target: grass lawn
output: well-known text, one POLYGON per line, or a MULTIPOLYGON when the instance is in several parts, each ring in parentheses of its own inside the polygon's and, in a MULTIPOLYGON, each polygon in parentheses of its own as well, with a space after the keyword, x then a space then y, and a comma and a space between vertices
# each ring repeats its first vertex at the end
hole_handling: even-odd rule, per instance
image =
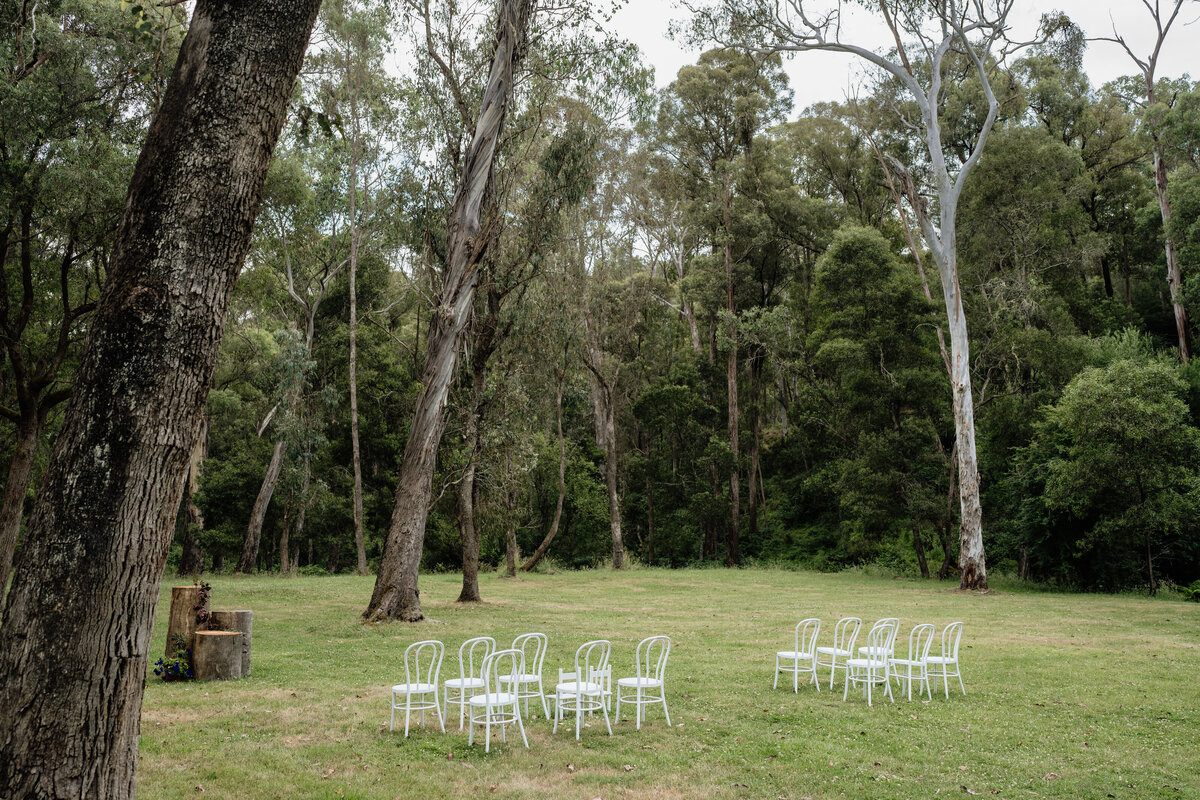
MULTIPOLYGON (((374 578, 213 578, 213 607, 254 610, 253 675, 235 682, 167 684, 149 676, 140 735, 140 798, 595 798, 929 798, 935 795, 1084 798, 1200 798, 1200 605, 1125 596, 1069 595, 1001 590, 985 596, 959 594, 946 584, 866 576, 761 570, 601 571, 480 579, 484 605, 457 606, 458 575, 422 576, 424 623, 365 626, 360 621, 374 578), (448 647, 442 678, 457 675, 457 646, 467 637, 489 633, 503 644, 529 629, 548 633, 547 686, 586 638, 610 638, 616 676, 632 674, 634 645, 645 635, 667 633, 675 640, 666 678, 673 728, 653 706, 640 732, 624 717, 610 738, 596 717, 576 743, 572 727, 555 735, 539 710, 527 724, 529 751, 514 732, 487 755, 454 726, 419 728, 409 737, 387 731, 389 686, 403 680, 402 654, 407 643, 437 637, 448 647), (860 698, 808 687, 771 689, 775 649, 790 649, 792 626, 804 616, 821 617, 825 643, 842 615, 901 617, 900 651, 914 623, 966 621, 961 656, 967 696, 954 687, 949 700, 878 702, 871 708, 860 698)), ((172 579, 167 578, 160 603, 151 662, 162 653, 172 579)))

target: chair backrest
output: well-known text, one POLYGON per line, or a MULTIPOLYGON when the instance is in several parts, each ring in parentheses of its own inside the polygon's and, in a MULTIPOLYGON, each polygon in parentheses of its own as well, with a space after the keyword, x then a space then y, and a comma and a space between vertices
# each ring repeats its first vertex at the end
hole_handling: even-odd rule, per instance
POLYGON ((950 658, 957 662, 959 648, 963 626, 963 622, 959 621, 948 624, 942 633, 942 656, 950 658))
POLYGON ((820 629, 821 621, 816 618, 807 618, 798 623, 795 629, 795 652, 810 654, 815 652, 816 643, 820 629))
POLYGON ((410 644, 405 650, 404 659, 406 677, 405 682, 411 684, 421 683, 437 685, 439 680, 440 670, 444 656, 444 644, 437 640, 425 640, 410 644))
POLYGON ((662 682, 672 643, 670 636, 660 635, 645 638, 638 645, 635 651, 635 670, 638 678, 651 678, 662 682))
POLYGON ((469 639, 463 642, 459 650, 460 679, 482 677, 482 663, 488 655, 495 651, 496 645, 494 638, 487 636, 482 636, 469 639))
POLYGON ((841 618, 835 625, 833 646, 837 649, 852 651, 858 634, 862 625, 862 618, 854 617, 841 618))
POLYGON ((886 665, 888 656, 892 651, 898 629, 888 624, 881 625, 877 623, 867 634, 867 644, 866 659, 886 665))
MULTIPOLYGON (((501 683, 501 678, 521 674, 525 670, 524 651, 514 648, 490 652, 482 661, 482 675, 484 679, 484 694, 491 694, 500 691, 505 684, 501 683)), ((511 691, 517 691, 515 682, 511 687, 511 691)))
POLYGON ((928 654, 934 637, 935 629, 932 624, 924 623, 914 627, 910 633, 908 644, 908 652, 907 659, 911 661, 924 661, 928 654))
POLYGON ((607 640, 594 640, 583 644, 577 649, 574 662, 574 670, 578 680, 591 682, 595 678, 603 676, 607 671, 610 675, 609 662, 611 652, 611 643, 607 640))
POLYGON ((541 677, 543 665, 549 640, 545 634, 536 632, 519 635, 513 641, 511 648, 521 650, 523 654, 525 666, 523 670, 541 677))

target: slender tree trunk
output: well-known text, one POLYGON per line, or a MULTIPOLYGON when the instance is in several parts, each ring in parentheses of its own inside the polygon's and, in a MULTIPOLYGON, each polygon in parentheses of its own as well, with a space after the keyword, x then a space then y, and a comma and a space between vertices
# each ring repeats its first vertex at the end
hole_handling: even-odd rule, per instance
POLYGON ((550 527, 546 535, 535 551, 521 567, 525 571, 531 571, 544 556, 557 533, 561 520, 566 490, 565 482, 566 460, 566 452, 562 421, 563 415, 563 387, 565 379, 565 364, 564 371, 558 374, 556 384, 556 418, 560 457, 558 477, 558 493, 555 511, 550 527))
POLYGON ((735 291, 733 271, 731 208, 731 177, 727 174, 724 180, 722 196, 725 232, 724 255, 726 278, 726 311, 730 314, 729 349, 727 357, 727 381, 728 431, 731 453, 731 465, 729 478, 730 494, 730 526, 727 539, 726 565, 735 566, 739 560, 740 492, 740 461, 739 442, 740 416, 738 404, 738 334, 736 322, 735 291))
POLYGON ((201 511, 195 502, 195 498, 199 491, 199 483, 202 466, 207 450, 207 418, 200 421, 200 430, 189 459, 185 503, 185 523, 182 541, 182 553, 179 572, 184 575, 199 575, 203 570, 203 555, 196 536, 203 529, 204 521, 201 511))
MULTIPOLYGON (((517 524, 516 493, 511 487, 505 490, 506 510, 506 577, 514 578, 516 574, 517 564, 520 559, 520 555, 516 536, 517 524)), ((511 476, 510 453, 506 452, 506 466, 511 476)))
POLYGON ((645 491, 646 495, 647 521, 647 563, 654 566, 655 560, 654 538, 655 530, 654 508, 653 497, 653 484, 647 472, 645 491))
POLYGON ((31 513, 0 632, 0 798, 134 798, 139 726, 153 620, 190 452, 195 442, 236 277, 248 249, 269 159, 282 126, 319 0, 255 0, 236 4, 198 0, 178 60, 134 171, 100 303, 92 322, 62 426, 31 513))
POLYGON ((253 506, 248 528, 244 540, 242 554, 235 569, 236 573, 247 573, 255 570, 265 517, 278 481, 287 444, 285 440, 278 440, 275 445, 260 491, 253 506))
POLYGON ((464 443, 468 451, 468 462, 458 489, 458 501, 459 523, 462 541, 462 587, 457 602, 481 602, 478 580, 479 562, 479 537, 475 521, 474 508, 476 485, 476 475, 479 439, 477 419, 474 407, 470 413, 464 438, 464 443))
POLYGON ((748 532, 752 542, 758 533, 759 486, 761 482, 760 467, 761 440, 762 382, 763 356, 760 352, 750 363, 751 380, 751 394, 753 402, 751 412, 752 441, 748 452, 749 464, 748 487, 748 532))
POLYGON ((926 579, 930 578, 930 573, 924 548, 924 544, 921 536, 919 524, 913 519, 912 524, 913 546, 917 556, 919 567, 922 577, 926 579))
POLYGON ((304 467, 305 471, 303 477, 300 492, 299 503, 294 532, 294 546, 291 551, 289 564, 287 568, 281 567, 281 572, 295 574, 299 565, 297 556, 299 543, 304 536, 307 512, 310 504, 311 475, 312 477, 311 463, 305 463, 304 467))
POLYGON ((1156 192, 1164 229, 1164 246, 1167 264, 1167 280, 1177 333, 1177 342, 1181 362, 1188 363, 1190 356, 1190 351, 1188 339, 1186 310, 1184 305, 1182 277, 1175 244, 1171 231, 1172 212, 1167 192, 1167 177, 1166 168, 1161 153, 1161 148, 1156 142, 1153 154, 1153 161, 1156 192))
POLYGON ((1131 271, 1129 257, 1129 250, 1127 238, 1123 237, 1123 250, 1122 269, 1125 291, 1125 303, 1128 308, 1132 308, 1131 271))
POLYGON ((289 571, 289 541, 292 507, 291 503, 285 504, 278 546, 278 550, 280 558, 280 574, 286 576, 289 571))
POLYGON ((624 568, 625 556, 621 519, 620 498, 618 492, 617 471, 618 463, 617 442, 615 430, 615 405, 610 387, 603 387, 602 392, 604 403, 604 431, 606 458, 606 467, 605 471, 608 494, 612 545, 612 557, 613 569, 618 570, 624 568))
POLYGON ((363 615, 367 620, 398 619, 415 622, 423 618, 417 587, 420 560, 437 453, 444 426, 444 410, 457 358, 457 345, 473 305, 478 264, 491 237, 493 168, 515 72, 523 53, 534 0, 500 0, 494 56, 473 138, 465 156, 462 176, 453 202, 448 227, 447 261, 437 308, 430 322, 421 386, 405 450, 388 537, 373 594, 363 615), (485 207, 490 218, 482 218, 485 207))
POLYGON ((22 407, 21 419, 18 424, 13 452, 5 485, 3 503, 0 509, 0 608, 4 603, 5 590, 10 575, 27 493, 41 431, 40 416, 36 408, 28 412, 22 407))
MULTIPOLYGON (((351 440, 354 484, 353 489, 353 523, 357 560, 356 573, 363 576, 367 571, 364 531, 362 474, 357 389, 357 304, 356 281, 360 233, 357 217, 357 193, 358 163, 360 155, 360 137, 357 95, 352 92, 351 107, 352 138, 351 143, 349 216, 350 222, 350 249, 348 281, 349 301, 349 395, 351 440)), ((351 69, 347 62, 347 78, 349 83, 351 69)))

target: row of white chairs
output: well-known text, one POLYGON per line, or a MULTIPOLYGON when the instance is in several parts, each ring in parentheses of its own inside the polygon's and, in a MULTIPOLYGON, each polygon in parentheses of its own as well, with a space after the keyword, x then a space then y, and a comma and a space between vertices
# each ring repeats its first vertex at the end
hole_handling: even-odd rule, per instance
MULTIPOLYGON (((404 653, 405 682, 391 686, 391 731, 395 728, 396 711, 405 711, 404 732, 408 737, 412 712, 419 712, 422 727, 425 723, 425 711, 435 711, 443 732, 449 704, 460 706, 460 732, 467 721, 471 745, 476 724, 485 728, 485 751, 490 751, 491 726, 500 725, 502 740, 506 740, 506 725, 516 724, 528 749, 520 706, 523 700, 527 717, 530 699, 540 701, 546 719, 554 708, 554 732, 565 713, 576 713, 576 739, 580 738, 583 714, 603 713, 608 731, 612 735, 608 712, 612 702, 611 642, 605 639, 586 642, 577 649, 572 670, 560 669, 553 693, 543 691, 542 670, 548 643, 546 634, 530 633, 517 636, 509 649, 499 650, 493 637, 482 636, 464 640, 459 649, 459 676, 439 682, 445 651, 442 641, 426 640, 410 644, 404 653)), ((671 723, 665 697, 665 670, 672 643, 669 636, 652 636, 641 641, 635 651, 635 675, 617 680, 616 719, 619 723, 622 703, 635 706, 636 726, 640 730, 647 705, 661 704, 669 727, 671 723)))
POLYGON ((798 692, 800 674, 809 674, 814 685, 820 690, 819 667, 829 667, 829 686, 832 691, 837 670, 842 670, 844 677, 843 701, 852 685, 861 687, 870 707, 874 687, 882 686, 888 698, 894 702, 891 687, 892 680, 905 687, 907 698, 911 701, 913 681, 919 682, 918 699, 925 691, 932 700, 931 679, 942 679, 945 695, 949 698, 949 677, 956 677, 965 696, 965 691, 959 667, 959 651, 963 622, 952 622, 942 630, 940 655, 929 655, 935 635, 935 627, 927 622, 916 626, 910 631, 907 656, 899 659, 894 652, 900 625, 898 618, 883 618, 874 623, 866 638, 866 645, 854 648, 863 623, 862 618, 846 617, 835 623, 833 645, 817 646, 822 621, 815 618, 804 619, 796 625, 793 650, 776 652, 774 688, 778 688, 779 673, 792 674, 794 692, 798 692))

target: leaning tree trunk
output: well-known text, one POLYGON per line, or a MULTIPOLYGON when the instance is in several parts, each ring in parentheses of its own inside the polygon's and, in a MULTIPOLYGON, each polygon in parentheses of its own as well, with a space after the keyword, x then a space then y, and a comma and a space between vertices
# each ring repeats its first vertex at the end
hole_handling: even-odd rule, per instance
POLYGON ((23 513, 25 499, 36 454, 41 425, 37 408, 30 412, 22 411, 4 490, 3 504, 0 508, 0 608, 4 603, 4 594, 10 573, 23 513))
POLYGON ((550 527, 546 535, 535 551, 520 568, 525 571, 531 571, 544 556, 558 531, 561 520, 566 490, 565 484, 566 452, 562 423, 563 411, 563 385, 565 378, 565 372, 559 374, 556 386, 556 417, 560 456, 558 480, 558 494, 555 511, 550 527))
POLYGON ((473 137, 464 159, 464 166, 449 217, 446 265, 436 311, 431 318, 419 393, 403 459, 392 517, 375 587, 364 616, 367 620, 398 619, 415 622, 423 618, 417 587, 419 567, 437 453, 445 422, 444 413, 450 382, 455 368, 458 342, 472 307, 479 262, 490 239, 490 226, 497 224, 491 200, 498 143, 512 90, 514 73, 523 55, 534 0, 499 0, 495 50, 473 137), (482 217, 486 207, 489 219, 482 217))
POLYGON ((0 633, 0 798, 134 798, 139 725, 153 620, 190 450, 195 442, 236 277, 247 251, 270 155, 278 137, 319 4, 318 0, 257 0, 235 3, 200 0, 134 172, 100 300, 76 374, 73 394, 28 523, 0 633))
POLYGON ((203 569, 203 554, 196 536, 203 529, 203 515, 195 500, 199 490, 200 473, 207 448, 207 421, 202 418, 199 433, 189 459, 186 488, 184 529, 182 539, 182 552, 179 573, 185 575, 199 575, 203 569))
POLYGON ((278 440, 274 446, 271 459, 258 495, 254 504, 244 541, 242 554, 234 572, 241 573, 252 572, 255 568, 266 514, 279 478, 284 454, 287 444, 285 440, 278 440))

